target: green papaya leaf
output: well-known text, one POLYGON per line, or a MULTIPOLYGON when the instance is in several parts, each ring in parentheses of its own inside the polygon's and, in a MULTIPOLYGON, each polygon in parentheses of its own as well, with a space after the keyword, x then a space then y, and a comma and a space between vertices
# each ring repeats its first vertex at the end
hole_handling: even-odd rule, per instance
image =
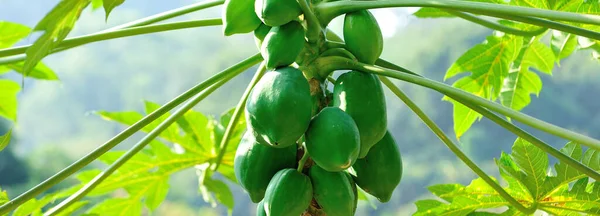
POLYGON ((98 9, 102 7, 103 5, 103 0, 92 0, 91 3, 91 7, 93 11, 98 9))
POLYGON ((88 211, 89 214, 94 214, 110 216, 134 215, 142 215, 142 205, 140 201, 133 198, 114 198, 105 200, 98 204, 88 211))
MULTIPOLYGON (((553 215, 579 215, 586 212, 590 215, 596 215, 600 209, 600 183, 592 181, 588 181, 588 177, 569 166, 560 162, 555 165, 556 176, 549 171, 549 160, 546 153, 519 137, 514 143, 511 154, 504 153, 495 161, 499 168, 500 175, 507 184, 504 188, 512 197, 527 207, 536 202, 537 208, 553 215)), ((417 201, 417 212, 413 215, 525 215, 512 206, 482 179, 478 178, 466 186, 459 184, 446 184, 430 186, 429 190, 442 201, 429 199, 417 201), (485 209, 495 209, 499 207, 509 207, 506 211, 499 213, 488 213, 485 209)), ((583 164, 595 170, 600 170, 600 153, 594 149, 588 149, 584 154, 580 145, 573 143, 569 143, 560 151, 579 161, 583 164)))
POLYGON ((114 8, 124 3, 125 0, 103 0, 103 5, 105 12, 105 20, 107 20, 109 16, 109 15, 114 8))
POLYGON ((577 46, 577 37, 576 35, 553 30, 552 33, 551 41, 550 45, 552 50, 556 57, 556 61, 557 63, 562 59, 567 57, 573 53, 576 50, 577 46))
POLYGON ((47 66, 42 62, 39 62, 30 72, 26 74, 24 68, 24 62, 16 62, 18 63, 14 63, 5 65, 0 65, 0 71, 4 69, 8 70, 12 70, 23 75, 23 76, 44 80, 59 80, 58 76, 55 73, 52 69, 47 66))
POLYGON ((5 191, 0 188, 0 205, 4 205, 2 204, 9 202, 10 200, 6 191, 5 191))
POLYGON ((78 201, 68 207, 56 215, 59 216, 67 216, 74 215, 74 213, 85 206, 91 202, 87 201, 78 201))
POLYGON ((205 202, 210 203, 212 207, 216 207, 218 202, 226 206, 230 215, 233 209, 234 205, 234 201, 232 192, 226 184, 218 179, 214 179, 211 177, 213 173, 210 169, 211 165, 210 163, 206 163, 201 165, 197 166, 197 172, 199 180, 199 191, 203 198, 205 202))
POLYGON ((13 45, 25 37, 30 33, 31 29, 28 27, 24 25, 16 23, 4 21, 0 21, 0 49, 7 48, 13 45))
MULTIPOLYGON (((428 7, 425 7, 420 9, 413 14, 414 15, 419 18, 447 18, 454 17, 454 15, 452 15, 440 9, 428 7)), ((483 2, 499 4, 506 4, 506 2, 502 0, 468 0, 470 1, 479 2, 483 2)))
MULTIPOLYGON (((489 100, 496 100, 500 93, 502 88, 504 79, 508 76, 510 64, 516 57, 522 45, 522 38, 507 35, 501 36, 488 36, 484 43, 476 45, 461 56, 447 71, 444 79, 448 79, 467 72, 471 72, 470 76, 464 77, 456 81, 452 86, 489 100)), ((454 128, 457 138, 461 137, 481 115, 473 111, 460 103, 450 100, 454 104, 454 110, 453 114, 454 120, 454 128)), ((446 96, 444 100, 449 100, 446 96)))
POLYGON ((13 81, 9 80, 0 80, 0 116, 8 119, 12 121, 16 121, 17 107, 17 94, 20 90, 19 84, 13 81))
POLYGON ((27 57, 25 61, 23 69, 25 74, 27 74, 47 55, 59 44, 65 39, 74 26, 82 11, 89 4, 91 0, 62 0, 35 26, 34 31, 44 31, 43 35, 38 38, 26 52, 27 57))
MULTIPOLYGON (((11 135, 12 133, 12 127, 10 130, 3 135, 0 136, 0 151, 1 151, 9 144, 11 135)), ((0 196, 0 201, 1 199, 1 194, 0 196)))

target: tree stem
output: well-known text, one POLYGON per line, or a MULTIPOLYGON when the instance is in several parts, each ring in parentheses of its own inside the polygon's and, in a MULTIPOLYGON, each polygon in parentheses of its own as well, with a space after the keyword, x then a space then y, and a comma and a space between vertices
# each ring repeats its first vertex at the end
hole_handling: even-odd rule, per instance
POLYGON ((382 76, 379 76, 381 82, 401 100, 417 115, 444 144, 461 160, 474 172, 481 178, 509 203, 524 213, 531 214, 536 210, 533 208, 527 208, 520 203, 509 194, 496 182, 472 161, 468 157, 456 144, 452 142, 449 138, 439 127, 436 123, 432 120, 405 94, 388 79, 382 76))
POLYGON ((90 153, 49 178, 10 201, 0 206, 0 215, 4 215, 13 210, 22 204, 54 186, 84 167, 114 147, 163 115, 187 100, 230 74, 235 73, 244 68, 250 67, 249 65, 258 63, 262 59, 260 54, 257 54, 241 62, 238 65, 225 70, 211 77, 205 81, 193 87, 151 113, 106 142, 90 153))
POLYGON ((309 0, 297 0, 303 12, 305 18, 307 22, 307 28, 306 36, 308 40, 309 43, 315 43, 318 39, 321 32, 321 26, 318 19, 307 2, 309 0))
POLYGON ((542 9, 527 7, 478 2, 451 0, 382 0, 378 1, 342 1, 324 2, 316 5, 315 12, 318 14, 322 24, 328 24, 333 18, 346 13, 364 9, 369 9, 395 7, 430 7, 442 9, 448 9, 473 13, 477 14, 494 16, 494 14, 500 14, 510 16, 526 16, 544 18, 552 20, 568 21, 573 22, 600 25, 600 16, 587 14, 582 14, 542 9))
MULTIPOLYGON (((192 28, 206 26, 214 26, 223 24, 221 18, 216 18, 214 19, 209 19, 177 22, 130 28, 105 32, 96 33, 88 35, 76 37, 66 39, 61 43, 58 46, 53 52, 59 49, 62 50, 90 43, 124 37, 167 31, 189 28, 192 28)), ((13 55, 22 54, 32 45, 21 46, 0 50, 0 57, 4 57, 13 55)))
POLYGON ((256 55, 248 59, 227 69, 229 73, 220 80, 212 85, 210 87, 193 97, 179 109, 161 123, 123 155, 114 162, 114 163, 72 195, 67 198, 44 214, 46 216, 56 215, 71 205, 77 202, 101 183, 142 149, 153 140, 178 119, 198 103, 208 96, 214 91, 234 77, 238 75, 261 60, 260 55, 256 55))
POLYGON ((483 19, 468 13, 452 10, 443 10, 449 13, 461 18, 483 26, 491 29, 503 32, 509 34, 520 36, 530 37, 539 35, 546 32, 547 28, 541 27, 538 29, 530 31, 526 31, 510 27, 494 22, 483 19))
POLYGON ((309 157, 308 153, 305 148, 303 152, 303 155, 299 162, 297 169, 298 172, 302 173, 305 165, 309 157))
MULTIPOLYGON (((429 88, 437 91, 454 99, 459 99, 472 104, 486 108, 521 122, 527 125, 550 134, 569 140, 574 141, 592 148, 600 150, 600 140, 595 139, 554 125, 522 113, 511 109, 464 91, 442 83, 422 77, 396 71, 366 64, 339 57, 324 57, 316 60, 314 64, 323 67, 324 73, 330 72, 334 70, 344 70, 342 69, 358 70, 394 78, 429 88)), ((323 78, 329 74, 320 74, 323 78)))
POLYGON ((219 152, 213 166, 212 170, 216 172, 226 152, 227 146, 230 138, 237 125, 239 119, 244 111, 247 99, 250 94, 252 89, 264 74, 266 72, 266 68, 263 61, 259 67, 250 83, 249 83, 237 105, 232 115, 231 119, 221 140, 219 152))

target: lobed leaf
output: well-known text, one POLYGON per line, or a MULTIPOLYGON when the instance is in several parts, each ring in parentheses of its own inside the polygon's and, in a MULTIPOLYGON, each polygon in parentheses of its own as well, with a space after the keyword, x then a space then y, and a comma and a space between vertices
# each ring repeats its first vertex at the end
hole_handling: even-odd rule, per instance
MULTIPOLYGON (((3 135, 0 136, 0 151, 2 151, 10 142, 10 140, 12 132, 12 127, 10 130, 3 135)), ((2 195, 0 191, 0 203, 2 199, 2 195)))
POLYGON ((9 80, 0 80, 0 116, 16 122, 17 106, 17 94, 20 90, 20 86, 16 82, 9 80))
POLYGON ((89 4, 91 0, 62 0, 35 26, 34 31, 42 31, 45 33, 37 39, 30 48, 27 49, 26 53, 27 57, 23 67, 24 73, 27 74, 47 55, 59 44, 65 39, 74 26, 82 11, 89 4))
POLYGON ((107 20, 112 10, 116 7, 124 3, 125 0, 103 0, 103 5, 105 12, 105 19, 107 20))

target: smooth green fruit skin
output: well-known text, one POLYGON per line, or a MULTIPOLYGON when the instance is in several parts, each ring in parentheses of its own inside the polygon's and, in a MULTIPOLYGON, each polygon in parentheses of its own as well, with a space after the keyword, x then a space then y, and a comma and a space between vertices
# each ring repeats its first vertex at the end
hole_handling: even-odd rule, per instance
POLYGON ((261 20, 258 17, 254 11, 254 1, 248 0, 225 0, 222 13, 223 27, 223 31, 224 35, 229 36, 235 34, 240 34, 252 32, 254 30, 261 24, 261 20))
POLYGON ((285 169, 278 172, 271 180, 268 187, 263 201, 266 214, 270 216, 297 216, 303 213, 305 209, 309 206, 312 199, 313 189, 311 181, 309 177, 299 172, 295 169, 285 169))
POLYGON ((401 180, 402 172, 403 170, 401 156, 395 141, 391 134, 387 132, 383 139, 371 149, 365 158, 357 160, 357 162, 352 166, 356 173, 355 180, 356 184, 366 192, 376 197, 379 201, 384 203, 389 201, 395 188, 397 187, 401 180))
POLYGON ((379 26, 374 16, 367 10, 361 10, 345 14, 343 33, 344 40, 346 44, 346 48, 361 62, 369 64, 374 64, 381 54, 383 50, 383 37, 379 26))
POLYGON ((300 23, 295 20, 284 25, 271 28, 264 40, 261 46, 261 54, 265 60, 266 67, 270 69, 289 65, 294 62, 302 50, 305 42, 304 37, 304 29, 300 23))
POLYGON ((347 178, 348 178, 353 191, 354 197, 353 206, 353 210, 352 214, 353 216, 356 212, 358 201, 358 190, 356 184, 356 183, 353 178, 351 174, 347 172, 343 172, 347 178))
POLYGON ((264 208, 264 204, 263 201, 261 201, 257 204, 256 215, 257 216, 267 216, 266 212, 264 208))
POLYGON ((295 145, 297 140, 302 136, 307 129, 311 120, 312 100, 310 93, 310 88, 308 82, 304 77, 301 71, 292 67, 283 67, 275 70, 266 72, 265 74, 252 90, 246 104, 245 114, 249 129, 251 130, 259 142, 279 148, 284 148, 291 145, 295 145))
POLYGON ((299 5, 297 1, 293 0, 256 0, 254 5, 255 13, 262 22, 267 25, 274 27, 283 25, 295 19, 302 14, 302 10, 299 5))
POLYGON ((234 173, 241 187, 245 189, 249 194, 252 202, 256 203, 263 199, 267 187, 272 177, 280 170, 287 168, 292 168, 296 167, 296 154, 297 150, 295 145, 284 148, 274 148, 257 142, 251 132, 246 132, 243 137, 238 147, 234 161, 234 173))
POLYGON ((309 176, 313 185, 314 198, 325 213, 329 216, 348 216, 354 214, 355 204, 354 204, 356 196, 352 187, 352 184, 354 184, 345 172, 329 172, 317 166, 312 166, 309 171, 309 176))
POLYGON ((272 27, 265 25, 261 23, 254 31, 254 37, 256 45, 259 50, 260 51, 262 44, 262 43, 264 40, 264 39, 269 32, 272 27))
POLYGON ((352 166, 357 159, 360 147, 360 141, 358 128, 350 116, 337 107, 326 107, 313 118, 307 131, 305 136, 306 140, 306 149, 314 162, 323 169, 332 172, 336 172, 344 170, 352 166))
POLYGON ((385 96, 380 81, 376 75, 355 71, 350 71, 339 76, 334 86, 333 101, 333 106, 337 107, 343 110, 351 116, 355 122, 360 132, 360 148, 359 158, 364 158, 367 154, 370 148, 374 145, 385 135, 387 127, 387 116, 385 96))

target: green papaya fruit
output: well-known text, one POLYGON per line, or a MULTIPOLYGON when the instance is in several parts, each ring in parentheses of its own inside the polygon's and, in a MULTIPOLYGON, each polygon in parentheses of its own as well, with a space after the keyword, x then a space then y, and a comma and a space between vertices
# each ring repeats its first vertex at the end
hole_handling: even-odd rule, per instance
POLYGON ((262 22, 267 25, 272 27, 279 26, 283 25, 295 19, 302 14, 302 10, 298 2, 294 0, 255 0, 255 13, 262 22))
POLYGON ((234 173, 241 187, 248 192, 251 199, 254 203, 258 202, 263 199, 267 187, 272 177, 280 170, 287 168, 292 168, 296 167, 296 154, 297 150, 295 144, 285 148, 274 148, 257 142, 251 132, 247 131, 243 136, 238 147, 234 160, 234 173))
POLYGON ((266 214, 272 216, 297 216, 303 213, 305 209, 309 206, 312 200, 313 190, 312 184, 310 178, 294 169, 285 169, 279 171, 271 180, 268 187, 263 201, 266 214))
POLYGON ((261 23, 258 28, 257 27, 254 31, 255 43, 259 50, 261 49, 262 43, 264 40, 264 39, 269 32, 272 27, 265 25, 261 23))
POLYGON ((314 198, 325 213, 329 216, 346 216, 353 215, 355 207, 354 203, 356 195, 354 193, 352 186, 353 182, 350 182, 350 179, 345 172, 329 172, 318 166, 312 166, 309 171, 309 176, 312 181, 314 198))
POLYGON ((388 131, 383 138, 374 146, 371 149, 366 157, 362 159, 358 159, 353 166, 353 168, 356 173, 355 180, 356 184, 366 192, 376 197, 380 201, 384 203, 389 201, 395 188, 397 187, 401 180, 402 172, 403 170, 401 156, 395 141, 391 134, 388 131))
POLYGON ((372 74, 355 71, 350 71, 339 76, 334 86, 333 105, 348 113, 353 118, 360 133, 360 149, 359 158, 364 158, 367 154, 370 148, 374 145, 385 135, 387 126, 386 102, 382 86, 377 76, 372 74))
POLYGON ((297 140, 302 136, 307 129, 311 119, 312 103, 309 84, 300 70, 292 67, 283 67, 275 70, 266 72, 252 90, 246 103, 245 116, 248 126, 259 142, 279 148, 284 148, 291 145, 295 145, 297 140))
POLYGON ((305 42, 304 37, 304 29, 300 23, 295 20, 284 25, 271 28, 264 40, 261 46, 261 53, 265 61, 266 68, 276 68, 282 66, 288 66, 294 62, 302 50, 305 42))
POLYGON ((256 216, 267 216, 266 212, 264 208, 264 204, 262 200, 257 204, 257 207, 256 216))
POLYGON ((222 13, 223 27, 223 31, 224 35, 229 36, 235 34, 249 33, 256 29, 261 23, 261 21, 258 17, 254 11, 254 1, 250 0, 225 0, 222 13))
POLYGON ((368 64, 373 64, 380 56, 383 50, 383 37, 379 26, 374 16, 367 10, 360 10, 354 12, 348 13, 345 15, 343 31, 343 35, 346 47, 359 61, 368 64))
POLYGON ((353 191, 354 196, 353 205, 353 210, 352 215, 355 215, 357 207, 358 201, 358 190, 355 182, 351 174, 347 172, 343 172, 347 178, 348 178, 353 191))
POLYGON ((325 170, 332 172, 336 172, 344 170, 353 165, 357 158, 360 147, 360 140, 358 128, 350 116, 337 107, 326 107, 313 118, 305 135, 306 142, 306 150, 316 164, 325 170))

